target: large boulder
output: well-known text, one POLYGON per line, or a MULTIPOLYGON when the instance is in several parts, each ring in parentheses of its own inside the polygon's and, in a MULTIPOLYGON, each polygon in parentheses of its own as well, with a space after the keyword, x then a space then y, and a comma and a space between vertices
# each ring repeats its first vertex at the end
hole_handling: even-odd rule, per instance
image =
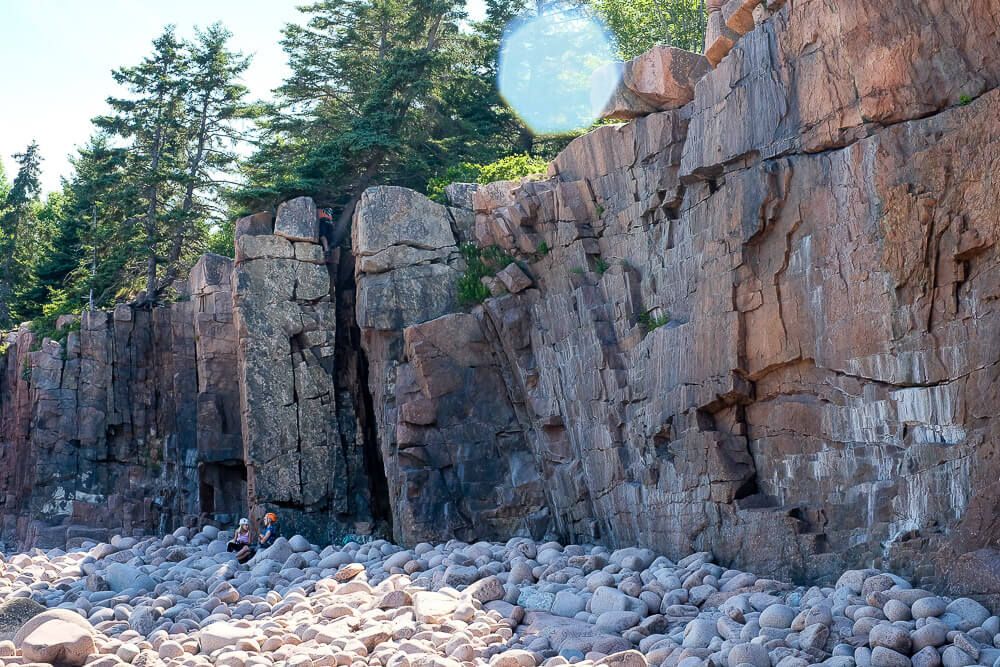
MULTIPOLYGON (((457 244, 452 225, 452 215, 447 208, 414 191, 399 187, 386 186, 368 189, 364 194, 357 210, 354 224, 352 250, 358 259, 360 271, 367 274, 375 274, 424 263, 446 263, 457 253, 457 244)), ((454 211, 464 217, 472 217, 468 211, 454 211)))
POLYGON ((413 599, 414 616, 420 623, 441 623, 446 621, 459 605, 459 601, 441 593, 421 591, 414 594, 413 599))
POLYGON ((147 591, 152 591, 155 587, 155 582, 151 577, 135 567, 121 563, 111 563, 105 572, 104 578, 111 590, 118 593, 129 589, 147 591))
POLYGON ((250 562, 254 565, 266 560, 270 560, 279 563, 283 563, 295 552, 292 546, 286 538, 282 537, 278 537, 272 546, 259 551, 250 562))
POLYGON ((594 103, 599 106, 600 118, 626 120, 656 112, 680 108, 694 99, 694 86, 711 68, 708 60, 702 55, 670 46, 656 46, 649 51, 627 62, 614 64, 599 70, 594 77, 594 103), (605 101, 608 89, 613 87, 613 92, 609 100, 605 101))
POLYGON ((52 664, 58 667, 78 667, 84 664, 89 656, 97 652, 94 637, 94 630, 88 621, 75 612, 64 609, 54 609, 38 614, 23 625, 14 637, 14 643, 27 661, 52 664))
POLYGON ((300 197, 282 203, 278 208, 274 228, 274 234, 292 241, 300 241, 314 243, 319 243, 319 223, 315 204, 310 197, 300 197))
POLYGON ((223 621, 210 624, 199 633, 199 646, 202 653, 209 654, 218 650, 237 646, 241 640, 254 638, 254 631, 250 628, 235 625, 230 622, 223 621))

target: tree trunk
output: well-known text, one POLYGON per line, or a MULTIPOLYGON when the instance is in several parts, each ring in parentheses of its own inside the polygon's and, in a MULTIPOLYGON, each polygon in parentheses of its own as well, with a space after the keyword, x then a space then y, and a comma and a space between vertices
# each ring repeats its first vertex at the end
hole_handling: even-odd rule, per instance
POLYGON ((158 282, 154 291, 150 293, 150 297, 153 301, 157 301, 164 290, 168 288, 176 278, 178 273, 178 268, 177 264, 183 250, 183 243, 189 220, 189 215, 193 212, 195 184, 204 158, 205 147, 207 140, 208 113, 212 89, 205 93, 202 101, 196 151, 189 161, 188 174, 188 181, 181 209, 182 213, 178 228, 174 230, 170 252, 167 258, 167 269, 163 279, 158 282))
POLYGON ((150 303, 155 300, 157 264, 156 252, 158 196, 157 174, 161 157, 163 136, 163 93, 161 92, 158 98, 157 118, 151 152, 150 171, 151 184, 147 189, 148 204, 145 221, 145 230, 148 256, 146 270, 146 293, 145 302, 150 303))

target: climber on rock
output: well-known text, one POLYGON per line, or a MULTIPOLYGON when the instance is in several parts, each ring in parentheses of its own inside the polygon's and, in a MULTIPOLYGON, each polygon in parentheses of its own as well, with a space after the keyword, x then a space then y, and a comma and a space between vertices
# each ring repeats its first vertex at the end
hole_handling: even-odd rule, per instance
POLYGON ((227 544, 227 551, 231 553, 240 551, 249 546, 251 542, 250 523, 247 518, 241 518, 234 539, 227 544))

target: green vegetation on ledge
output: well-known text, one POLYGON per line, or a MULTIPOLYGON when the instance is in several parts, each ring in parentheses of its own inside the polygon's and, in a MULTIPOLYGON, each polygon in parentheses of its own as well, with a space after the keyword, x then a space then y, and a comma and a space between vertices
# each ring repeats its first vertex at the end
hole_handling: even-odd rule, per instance
POLYGON ((496 245, 481 248, 473 244, 468 243, 461 246, 460 250, 466 263, 466 270, 460 277, 458 281, 458 298, 461 305, 467 307, 481 303, 490 296, 490 291, 482 282, 483 278, 494 275, 509 264, 513 260, 496 245))
POLYGON ((544 159, 523 154, 504 157, 490 164, 482 165, 465 162, 448 168, 441 177, 435 177, 430 180, 427 187, 427 194, 432 200, 445 203, 444 189, 450 184, 459 182, 485 184, 500 181, 517 180, 524 177, 545 174, 549 163, 544 159))
POLYGON ((638 315, 638 324, 644 328, 648 332, 650 332, 666 325, 671 321, 671 317, 668 311, 658 316, 653 315, 648 311, 638 315))

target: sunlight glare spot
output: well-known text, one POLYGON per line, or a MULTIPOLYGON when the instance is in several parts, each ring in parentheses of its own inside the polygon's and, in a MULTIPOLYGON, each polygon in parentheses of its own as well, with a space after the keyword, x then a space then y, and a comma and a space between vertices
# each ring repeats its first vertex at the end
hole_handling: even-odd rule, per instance
POLYGON ((527 126, 536 134, 561 134, 587 128, 597 120, 599 112, 610 99, 619 82, 615 76, 600 76, 593 82, 594 72, 616 62, 615 50, 608 31, 603 24, 577 9, 551 11, 532 18, 516 20, 507 28, 500 54, 498 85, 502 96, 527 126))

